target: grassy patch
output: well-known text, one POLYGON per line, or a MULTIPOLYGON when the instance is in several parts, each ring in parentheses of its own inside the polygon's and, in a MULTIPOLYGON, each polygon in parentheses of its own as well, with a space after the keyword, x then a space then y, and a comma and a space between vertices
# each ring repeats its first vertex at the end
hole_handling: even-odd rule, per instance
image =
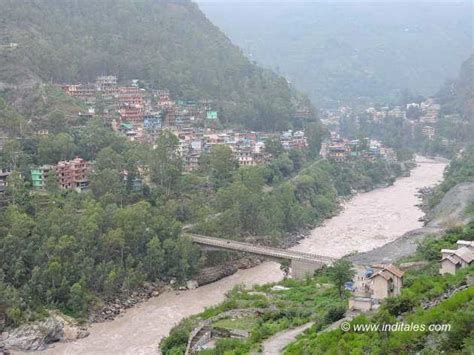
POLYGON ((260 317, 245 317, 238 319, 223 319, 215 322, 214 326, 230 329, 242 329, 250 332, 250 336, 247 340, 224 339, 217 340, 215 349, 205 350, 204 354, 242 354, 259 350, 263 340, 280 331, 301 325, 313 320, 321 326, 327 322, 327 310, 346 306, 347 300, 338 296, 338 292, 333 286, 328 284, 326 276, 319 276, 304 280, 284 280, 278 284, 288 289, 278 290, 273 289, 274 284, 256 286, 250 291, 238 286, 228 293, 225 301, 218 305, 210 308, 198 315, 192 317, 181 323, 171 331, 170 336, 162 342, 161 347, 163 354, 173 354, 183 348, 185 339, 184 334, 188 334, 192 329, 189 324, 199 325, 199 320, 208 319, 231 309, 260 308, 266 310, 260 317))
POLYGON ((235 318, 237 319, 230 318, 222 319, 213 323, 213 326, 228 329, 234 329, 245 330, 250 331, 257 323, 257 319, 254 317, 244 317, 240 318, 235 318))

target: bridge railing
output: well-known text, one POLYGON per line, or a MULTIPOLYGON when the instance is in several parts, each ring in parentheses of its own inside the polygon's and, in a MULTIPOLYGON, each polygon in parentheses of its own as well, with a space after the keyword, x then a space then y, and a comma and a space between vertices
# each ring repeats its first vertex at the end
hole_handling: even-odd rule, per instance
POLYGON ((193 234, 188 234, 195 242, 200 244, 218 247, 257 254, 286 259, 300 260, 312 262, 325 263, 332 263, 335 259, 329 257, 308 253, 283 249, 272 247, 255 245, 247 243, 236 241, 205 236, 193 234))

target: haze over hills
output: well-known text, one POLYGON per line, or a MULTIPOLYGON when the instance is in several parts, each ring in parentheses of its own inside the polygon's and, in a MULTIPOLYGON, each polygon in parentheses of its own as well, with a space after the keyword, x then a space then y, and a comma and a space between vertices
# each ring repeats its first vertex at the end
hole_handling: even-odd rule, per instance
POLYGON ((463 115, 465 119, 469 121, 474 125, 474 53, 462 65, 459 74, 456 79, 447 81, 443 87, 437 95, 438 99, 444 104, 446 110, 453 112, 459 112, 463 115))
POLYGON ((176 96, 192 99, 211 99, 216 101, 223 121, 255 128, 285 128, 289 123, 294 106, 293 93, 285 79, 254 65, 206 18, 195 4, 187 0, 177 1, 155 0, 109 0, 101 1, 83 0, 79 1, 65 0, 30 0, 26 1, 0 0, 0 44, 4 47, 10 43, 18 44, 16 48, 0 50, 0 89, 11 89, 25 84, 32 85, 40 81, 57 83, 93 81, 98 75, 111 74, 118 75, 119 80, 142 79, 155 88, 167 88, 176 96))
POLYGON ((472 51, 472 3, 468 1, 456 2, 399 2, 395 1, 379 2, 280 2, 270 1, 255 3, 228 1, 213 2, 202 0, 198 2, 204 13, 253 59, 259 63, 278 70, 300 89, 307 93, 317 105, 331 106, 359 98, 376 99, 383 101, 396 97, 400 90, 407 89, 426 96, 434 94, 446 79, 455 77, 460 64, 472 51))

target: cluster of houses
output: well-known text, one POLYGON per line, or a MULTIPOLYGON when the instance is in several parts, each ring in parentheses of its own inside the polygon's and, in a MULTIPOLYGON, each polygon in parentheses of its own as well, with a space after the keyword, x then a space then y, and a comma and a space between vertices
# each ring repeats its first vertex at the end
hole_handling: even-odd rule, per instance
MULTIPOLYGON (((172 98, 168 90, 147 90, 140 87, 140 83, 136 79, 125 85, 119 85, 117 76, 99 76, 94 84, 78 84, 61 86, 66 94, 84 101, 90 108, 85 112, 81 112, 80 116, 84 118, 91 118, 98 114, 111 124, 113 130, 124 135, 130 140, 135 140, 153 143, 164 129, 171 131, 179 138, 180 142, 179 152, 182 158, 185 171, 193 171, 199 168, 200 157, 202 153, 210 151, 213 145, 222 144, 230 147, 237 162, 242 166, 251 166, 261 164, 267 161, 269 157, 264 151, 264 141, 270 137, 278 137, 284 149, 305 149, 308 145, 303 131, 289 131, 279 134, 224 130, 218 130, 218 112, 213 108, 211 100, 176 100, 172 98)), ((297 110, 295 117, 306 121, 311 115, 310 110, 303 107, 297 110)))
POLYGON ((320 154, 323 157, 338 162, 342 162, 352 158, 363 158, 368 160, 372 160, 378 158, 382 158, 389 161, 396 161, 396 155, 393 149, 385 146, 379 141, 366 138, 366 139, 362 141, 358 139, 354 140, 350 140, 340 137, 340 135, 335 132, 331 132, 330 139, 322 143, 320 154))
MULTIPOLYGON (((294 132, 290 130, 280 134, 227 130, 219 130, 208 128, 191 127, 179 129, 167 129, 179 138, 178 152, 182 160, 183 168, 188 173, 199 169, 202 154, 210 152, 215 145, 223 145, 229 147, 235 159, 239 166, 253 166, 267 163, 272 157, 265 150, 265 141, 270 138, 279 140, 285 150, 297 149, 302 150, 307 148, 307 141, 303 131, 294 132)), ((79 157, 66 161, 60 161, 55 165, 43 165, 30 169, 31 182, 33 190, 43 190, 51 172, 56 172, 57 185, 60 189, 82 191, 87 190, 89 183, 89 176, 93 169, 94 164, 79 157)), ((4 193, 7 183, 7 179, 12 171, 0 170, 0 193, 4 193)), ((142 178, 136 177, 132 187, 136 190, 140 189, 142 185, 142 178)), ((122 181, 127 182, 127 171, 122 171, 121 175, 122 181)))
POLYGON ((404 107, 396 106, 392 108, 384 107, 377 109, 373 107, 366 109, 366 113, 371 117, 374 122, 380 122, 386 118, 392 117, 397 118, 402 118, 411 126, 413 131, 414 131, 416 127, 421 127, 422 132, 429 140, 434 139, 434 126, 438 120, 441 107, 441 105, 436 102, 434 98, 430 98, 420 103, 409 103, 404 107))
MULTIPOLYGON (((413 139, 419 131, 427 140, 434 140, 436 137, 436 130, 435 126, 439 119, 440 115, 441 105, 433 98, 429 98, 419 103, 409 103, 404 107, 400 106, 388 107, 370 107, 364 110, 365 116, 375 123, 379 123, 390 118, 402 118, 411 131, 413 139)), ((337 127, 343 118, 351 116, 357 113, 352 107, 344 106, 334 110, 327 110, 322 113, 322 122, 329 126, 337 127)), ((445 144, 450 143, 445 140, 445 144)))
MULTIPOLYGON (((265 141, 270 138, 279 139, 284 149, 306 149, 307 145, 306 137, 302 131, 287 131, 280 134, 271 133, 245 132, 229 130, 219 130, 208 128, 190 128, 186 129, 168 129, 179 138, 178 152, 182 160, 184 171, 191 172, 199 169, 202 154, 210 152, 215 145, 223 145, 229 147, 237 163, 241 166, 254 166, 268 162, 272 157, 265 150, 265 141)), ((44 165, 30 169, 31 182, 33 190, 44 190, 46 183, 51 172, 55 172, 58 188, 65 190, 74 190, 80 192, 86 190, 89 184, 89 176, 93 169, 94 164, 79 157, 66 161, 60 161, 55 165, 44 165)), ((0 171, 0 193, 4 192, 7 184, 7 179, 11 171, 0 171)), ((136 177, 132 187, 137 190, 142 187, 142 178, 136 177)), ((128 172, 124 171, 120 173, 123 181, 127 181, 128 172)))
POLYGON ((440 268, 440 273, 443 274, 449 273, 450 274, 455 274, 458 269, 464 268, 470 265, 474 262, 474 241, 457 240, 457 249, 452 250, 450 249, 441 249, 442 258, 440 268))
POLYGON ((210 152, 215 145, 224 145, 229 147, 233 153, 234 159, 238 162, 239 166, 253 166, 263 164, 271 159, 270 155, 265 152, 265 141, 270 138, 279 139, 284 149, 288 150, 295 149, 302 150, 307 148, 307 140, 302 131, 298 131, 294 132, 290 130, 279 135, 271 133, 252 132, 248 132, 229 130, 221 130, 198 128, 184 129, 174 131, 180 142, 179 151, 183 161, 185 171, 193 171, 199 168, 201 154, 210 152))
POLYGON ((182 129, 197 126, 208 126, 212 127, 217 124, 218 112, 213 109, 211 100, 174 100, 168 90, 147 90, 141 87, 139 81, 135 80, 119 85, 116 75, 99 76, 94 84, 74 84, 60 85, 65 93, 70 96, 84 101, 89 107, 88 111, 79 113, 80 117, 90 118, 98 114, 107 121, 111 123, 113 129, 122 132, 132 140, 154 141, 162 128, 182 129))

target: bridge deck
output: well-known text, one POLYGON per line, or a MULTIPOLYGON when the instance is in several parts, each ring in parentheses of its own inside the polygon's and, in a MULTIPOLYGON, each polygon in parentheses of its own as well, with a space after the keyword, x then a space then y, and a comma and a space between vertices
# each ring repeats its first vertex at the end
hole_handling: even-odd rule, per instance
POLYGON ((233 250, 241 252, 246 252, 254 254, 289 260, 299 260, 307 262, 328 264, 332 263, 335 259, 328 257, 314 254, 295 251, 264 246, 255 245, 247 243, 199 235, 193 234, 188 234, 194 242, 200 244, 229 250, 233 250))

